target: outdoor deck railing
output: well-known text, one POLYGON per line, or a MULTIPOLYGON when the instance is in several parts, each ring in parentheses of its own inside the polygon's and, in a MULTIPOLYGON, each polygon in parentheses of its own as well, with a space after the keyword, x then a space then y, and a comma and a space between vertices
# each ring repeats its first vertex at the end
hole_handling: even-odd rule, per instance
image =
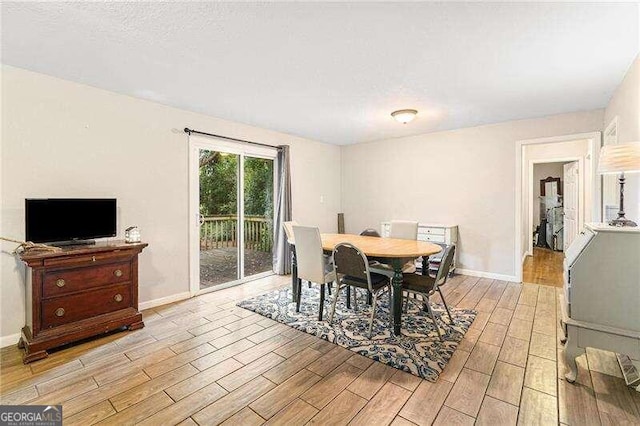
MULTIPOLYGON (((204 250, 217 248, 238 247, 238 221, 236 216, 213 216, 203 218, 200 228, 200 248, 204 250)), ((260 251, 268 252, 272 250, 273 240, 272 219, 260 216, 246 216, 244 222, 244 234, 245 248, 260 251)))

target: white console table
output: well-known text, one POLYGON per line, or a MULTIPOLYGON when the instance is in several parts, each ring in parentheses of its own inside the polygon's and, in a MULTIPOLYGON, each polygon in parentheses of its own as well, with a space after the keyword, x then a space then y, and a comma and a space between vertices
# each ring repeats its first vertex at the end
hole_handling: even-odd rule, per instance
MULTIPOLYGON (((449 245, 458 243, 458 226, 449 224, 418 223, 418 240, 449 245)), ((381 222, 381 237, 389 237, 391 224, 390 222, 381 222)), ((456 251, 454 260, 450 272, 454 272, 457 263, 458 251, 456 251)))

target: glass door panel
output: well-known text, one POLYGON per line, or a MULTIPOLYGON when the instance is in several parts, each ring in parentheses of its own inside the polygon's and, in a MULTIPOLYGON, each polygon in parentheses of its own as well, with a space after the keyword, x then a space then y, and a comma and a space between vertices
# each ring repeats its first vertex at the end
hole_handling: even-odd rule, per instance
POLYGON ((214 150, 199 149, 199 230, 200 290, 235 281, 241 279, 240 256, 241 245, 238 237, 240 230, 238 215, 239 172, 241 165, 241 156, 214 150))
POLYGON ((274 161, 270 159, 244 156, 243 171, 243 183, 244 195, 243 199, 244 211, 244 253, 243 257, 244 277, 273 271, 273 248, 274 180, 274 161))

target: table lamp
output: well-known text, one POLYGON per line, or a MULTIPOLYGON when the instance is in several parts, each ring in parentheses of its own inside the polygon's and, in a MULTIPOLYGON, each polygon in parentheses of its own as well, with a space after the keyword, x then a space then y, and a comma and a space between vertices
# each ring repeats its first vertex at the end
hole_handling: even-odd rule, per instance
POLYGON ((633 142, 631 143, 606 145, 601 148, 599 160, 598 171, 601 174, 619 174, 620 192, 620 203, 618 217, 610 222, 609 225, 621 227, 631 226, 634 227, 638 225, 634 222, 625 218, 624 205, 624 192, 625 178, 624 173, 640 172, 640 142, 633 142))

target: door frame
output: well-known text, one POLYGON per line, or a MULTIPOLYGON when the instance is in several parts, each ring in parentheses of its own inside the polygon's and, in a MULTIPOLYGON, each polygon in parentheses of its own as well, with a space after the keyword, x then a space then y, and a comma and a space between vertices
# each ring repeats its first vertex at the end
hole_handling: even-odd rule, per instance
POLYGON ((522 281, 523 271, 522 266, 527 253, 522 250, 523 241, 522 236, 522 229, 524 225, 524 214, 528 213, 523 208, 523 198, 522 193, 524 188, 523 183, 527 181, 528 176, 524 176, 528 166, 525 162, 524 148, 528 145, 557 143, 578 140, 589 140, 589 147, 588 162, 585 166, 591 170, 592 178, 590 183, 592 188, 592 197, 591 216, 593 220, 600 221, 602 216, 602 205, 601 201, 602 179, 597 173, 597 162, 602 141, 602 133, 598 131, 558 136, 516 141, 515 146, 516 153, 515 164, 515 182, 514 193, 515 215, 514 220, 515 238, 513 264, 517 283, 522 281))
MULTIPOLYGON (((580 189, 578 203, 578 212, 579 218, 578 223, 584 223, 584 210, 586 206, 584 204, 585 193, 583 189, 585 186, 585 174, 584 172, 585 162, 583 157, 574 156, 572 157, 561 157, 549 159, 537 159, 528 161, 528 167, 529 173, 527 178, 528 184, 528 195, 529 199, 528 208, 528 220, 526 224, 530 230, 533 224, 533 202, 534 184, 533 180, 534 172, 533 168, 535 164, 554 163, 578 162, 579 180, 580 189)), ((528 241, 526 255, 533 255, 533 235, 530 231, 528 234, 528 241)))
MULTIPOLYGON (((612 217, 609 219, 615 219, 616 216, 619 209, 619 198, 618 175, 612 174, 602 175, 602 221, 605 222, 609 220, 607 217, 607 210, 613 208, 612 217), (607 201, 612 201, 612 204, 608 204, 607 201)), ((603 133, 603 137, 602 146, 618 143, 618 127, 619 117, 615 116, 607 126, 603 133)))
MULTIPOLYGON (((582 163, 578 162, 578 171, 577 169, 578 176, 577 183, 578 187, 577 210, 578 215, 577 220, 577 224, 578 230, 574 236, 574 240, 579 233, 581 228, 580 224, 584 225, 584 218, 580 215, 584 215, 584 207, 582 203, 584 203, 584 193, 579 187, 584 184, 584 176, 581 167, 582 163)), ((564 185, 563 192, 564 195, 563 200, 563 208, 566 204, 565 200, 566 200, 568 192, 566 189, 566 175, 567 166, 572 167, 572 162, 563 164, 563 180, 564 178, 563 187, 564 185)), ((567 228, 565 220, 566 214, 563 214, 563 244, 562 251, 565 252, 568 247, 567 240, 567 228)))
POLYGON ((273 270, 242 278, 204 289, 200 289, 200 262, 199 207, 200 203, 199 196, 200 189, 199 170, 199 153, 200 149, 223 152, 239 156, 238 179, 237 212, 243 214, 238 216, 238 239, 241 243, 238 248, 238 270, 243 277, 244 273, 244 221, 239 219, 244 215, 244 157, 260 158, 273 160, 274 188, 274 209, 272 217, 275 217, 275 190, 277 171, 277 147, 272 148, 228 141, 217 137, 190 135, 188 144, 189 156, 188 178, 189 182, 189 290, 192 297, 198 295, 238 285, 274 274, 273 270))

